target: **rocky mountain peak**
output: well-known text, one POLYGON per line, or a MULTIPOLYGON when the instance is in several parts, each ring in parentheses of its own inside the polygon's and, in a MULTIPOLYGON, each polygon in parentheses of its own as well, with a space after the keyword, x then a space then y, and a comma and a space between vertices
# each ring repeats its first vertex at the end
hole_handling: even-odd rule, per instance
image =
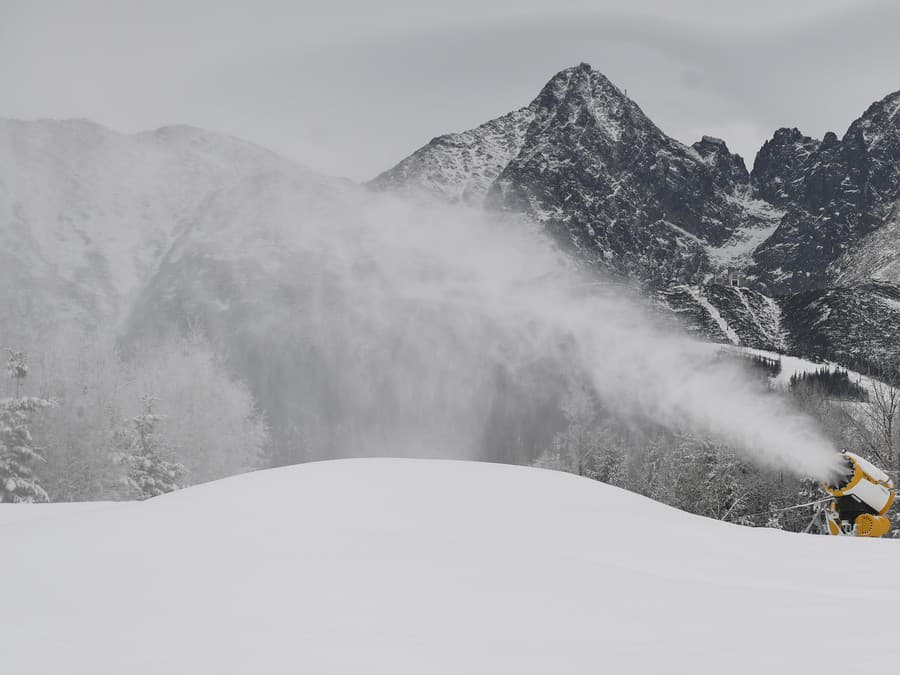
POLYGON ((639 108, 601 73, 585 63, 558 72, 544 86, 536 98, 528 105, 470 130, 438 136, 394 167, 376 177, 368 184, 374 188, 431 194, 453 202, 482 203, 491 185, 510 161, 518 155, 525 142, 526 134, 541 136, 549 129, 565 125, 598 130, 609 146, 615 145, 630 131, 637 128, 647 129, 662 135, 639 108))
POLYGON ((632 101, 602 73, 585 62, 559 72, 547 83, 532 103, 538 133, 553 125, 574 125, 581 128, 591 127, 601 132, 608 141, 615 143, 622 139, 627 133, 636 129, 646 129, 662 134, 636 104, 632 101))
POLYGON ((896 140, 900 131, 900 89, 873 103, 858 120, 851 125, 850 130, 861 130, 868 146, 874 146, 885 140, 896 140))
POLYGON ((840 140, 839 142, 836 132, 828 131, 824 136, 820 145, 820 150, 828 150, 840 144, 840 140))
POLYGON ((870 106, 861 117, 852 123, 842 138, 829 131, 820 143, 803 136, 796 130, 780 130, 761 149, 754 164, 753 183, 759 196, 785 209, 787 213, 773 235, 759 247, 754 256, 762 281, 773 291, 796 291, 821 287, 839 276, 850 278, 847 261, 860 259, 853 251, 866 247, 866 240, 895 217, 900 193, 900 92, 895 92, 870 106))
POLYGON ((730 152, 724 140, 715 137, 704 135, 700 141, 696 142, 691 146, 707 164, 714 168, 713 179, 720 186, 727 189, 734 189, 735 185, 748 183, 750 177, 743 159, 740 155, 730 152))
POLYGON ((693 147, 699 151, 704 151, 705 153, 714 152, 728 152, 727 145, 724 140, 713 136, 703 135, 700 141, 693 144, 693 147))
POLYGON ((517 155, 511 160, 490 189, 487 202, 493 207, 523 213, 540 222, 561 241, 597 263, 658 284, 674 280, 696 280, 707 274, 711 263, 704 249, 726 245, 737 230, 752 220, 747 214, 749 175, 741 157, 731 154, 723 140, 707 137, 691 148, 664 134, 625 93, 589 65, 583 64, 556 74, 535 100, 535 118, 517 155))
POLYGON ((752 181, 754 188, 761 198, 779 206, 796 202, 799 197, 804 166, 811 156, 818 151, 822 141, 804 135, 796 128, 781 128, 776 130, 772 138, 765 143, 756 155, 752 172, 752 181))

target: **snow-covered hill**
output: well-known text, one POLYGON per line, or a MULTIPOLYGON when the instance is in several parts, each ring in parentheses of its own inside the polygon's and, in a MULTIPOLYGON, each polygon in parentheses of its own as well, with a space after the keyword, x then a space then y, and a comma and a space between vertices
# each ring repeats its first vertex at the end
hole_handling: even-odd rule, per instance
POLYGON ((103 504, 85 509, 62 504, 0 507, 3 542, 4 611, 0 615, 4 672, 26 675, 65 672, 74 675, 114 675, 290 673, 393 675, 432 673, 635 673, 758 675, 762 673, 880 672, 900 656, 896 639, 900 543, 819 537, 735 526, 688 515, 627 492, 569 474, 491 464, 413 460, 352 460, 312 464, 240 476, 139 503, 103 504))

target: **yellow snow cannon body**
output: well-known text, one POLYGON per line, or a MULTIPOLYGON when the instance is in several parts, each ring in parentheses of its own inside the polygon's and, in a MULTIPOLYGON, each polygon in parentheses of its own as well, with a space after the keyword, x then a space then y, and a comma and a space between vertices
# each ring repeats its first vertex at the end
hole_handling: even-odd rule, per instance
POLYGON ((890 520, 885 516, 866 514, 861 514, 854 520, 857 536, 866 537, 882 537, 890 531, 890 520))
POLYGON ((885 514, 891 507, 896 496, 896 492, 893 482, 887 474, 867 460, 854 453, 843 451, 842 456, 846 464, 846 470, 843 475, 829 483, 823 484, 823 489, 834 497, 834 501, 826 512, 826 518, 829 532, 834 535, 845 534, 867 537, 882 537, 890 531, 891 521, 885 514))

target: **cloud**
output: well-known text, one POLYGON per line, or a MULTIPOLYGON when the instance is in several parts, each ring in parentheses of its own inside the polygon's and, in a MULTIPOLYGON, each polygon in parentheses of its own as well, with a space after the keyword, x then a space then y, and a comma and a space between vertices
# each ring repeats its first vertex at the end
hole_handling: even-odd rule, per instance
POLYGON ((893 2, 866 4, 841 0, 810 2, 671 2, 636 0, 599 3, 585 0, 528 0, 514 4, 469 0, 446 4, 394 0, 388 4, 278 1, 125 3, 96 1, 35 3, 7 0, 0 32, 0 83, 5 93, 0 115, 18 117, 87 117, 121 130, 135 131, 171 123, 185 123, 225 132, 262 144, 326 173, 366 180, 438 134, 468 128, 527 103, 556 71, 584 60, 589 62, 627 91, 666 132, 689 144, 702 132, 722 136, 751 163, 758 146, 777 126, 795 125, 812 134, 842 130, 872 102, 900 85, 900 47, 893 28, 900 23, 900 6, 893 2), (734 140, 719 130, 744 129, 734 140))

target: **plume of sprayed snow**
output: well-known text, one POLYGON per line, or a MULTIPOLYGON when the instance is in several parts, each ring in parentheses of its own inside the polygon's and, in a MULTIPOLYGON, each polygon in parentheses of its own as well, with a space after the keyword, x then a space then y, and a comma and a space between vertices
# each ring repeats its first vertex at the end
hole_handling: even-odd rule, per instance
POLYGON ((460 454, 477 444, 497 369, 523 379, 517 385, 539 392, 544 382, 523 375, 536 365, 560 378, 587 376, 601 402, 621 415, 649 419, 672 429, 689 429, 726 444, 763 465, 823 479, 834 470, 836 453, 811 420, 788 407, 784 399, 760 391, 739 366, 717 358, 715 349, 656 326, 624 288, 587 278, 530 223, 498 219, 470 209, 419 203, 348 188, 336 196, 306 195, 300 204, 289 198, 278 205, 279 240, 302 257, 307 289, 301 331, 327 365, 323 386, 334 403, 336 425, 355 428, 370 454, 460 454))

